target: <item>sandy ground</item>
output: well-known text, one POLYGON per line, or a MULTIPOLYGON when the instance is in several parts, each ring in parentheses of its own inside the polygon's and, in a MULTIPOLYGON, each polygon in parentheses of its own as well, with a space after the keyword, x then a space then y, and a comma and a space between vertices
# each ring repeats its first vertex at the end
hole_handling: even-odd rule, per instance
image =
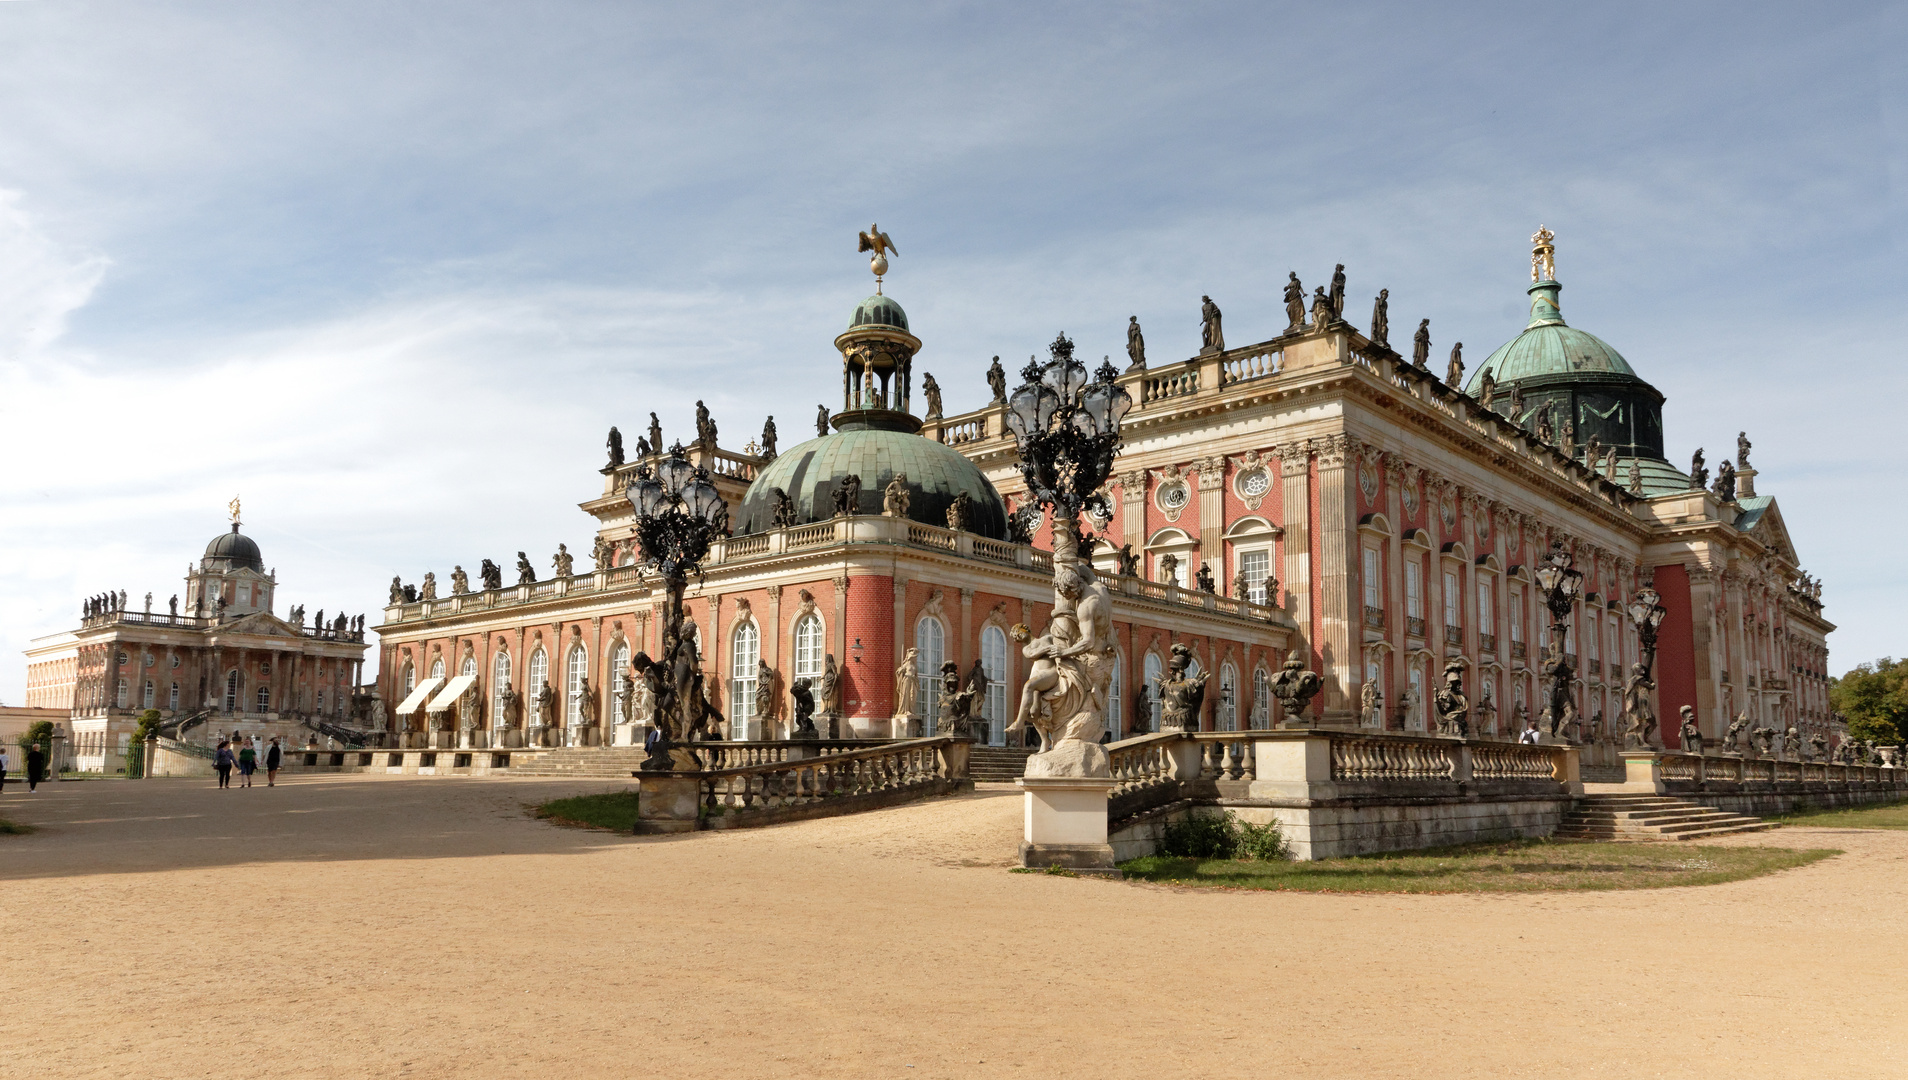
POLYGON ((845 819, 649 840, 550 826, 525 816, 527 803, 604 787, 578 782, 324 777, 225 793, 193 780, 66 783, 0 795, 0 816, 41 827, 34 836, 0 836, 0 909, 22 949, 0 965, 0 1061, 11 1076, 564 1077, 1689 1077, 1908 1076, 1900 1018, 1908 997, 1908 833, 1800 829, 1733 842, 1844 848, 1846 856, 1729 886, 1616 893, 1419 897, 1211 892, 1004 872, 1017 840, 1018 802, 1008 787, 845 819))

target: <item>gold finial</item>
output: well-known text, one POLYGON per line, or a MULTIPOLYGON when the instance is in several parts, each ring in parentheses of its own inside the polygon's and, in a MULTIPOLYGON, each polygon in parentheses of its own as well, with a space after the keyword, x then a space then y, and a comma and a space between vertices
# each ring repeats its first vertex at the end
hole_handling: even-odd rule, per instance
POLYGON ((898 250, 887 234, 879 230, 878 224, 871 224, 869 231, 858 233, 859 244, 858 251, 874 251, 869 267, 877 278, 877 295, 881 294, 882 277, 888 269, 887 253, 892 252, 898 256, 898 250))
POLYGON ((1554 253, 1554 244, 1555 234, 1540 223, 1539 230, 1530 238, 1533 245, 1532 258, 1532 281, 1555 280, 1554 253))
POLYGON ((241 505, 240 498, 235 495, 228 505, 228 509, 230 513, 232 522, 237 525, 240 520, 240 511, 241 505))

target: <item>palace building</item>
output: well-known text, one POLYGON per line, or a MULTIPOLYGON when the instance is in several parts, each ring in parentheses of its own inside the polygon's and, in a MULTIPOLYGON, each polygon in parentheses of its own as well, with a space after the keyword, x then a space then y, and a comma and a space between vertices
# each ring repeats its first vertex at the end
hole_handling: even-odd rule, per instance
POLYGON ((80 771, 119 773, 140 713, 156 709, 164 716, 167 730, 199 739, 236 732, 303 745, 326 723, 343 723, 350 715, 366 649, 363 621, 345 618, 305 627, 303 607, 293 608, 290 620, 274 615, 276 571, 267 572, 258 544, 240 532, 235 500, 232 529, 211 539, 198 563, 187 570, 183 613, 177 594, 157 613, 148 592, 141 610, 129 610, 125 592, 103 593, 84 602, 79 627, 32 640, 28 651, 27 705, 64 712, 73 767, 80 771))
MULTIPOLYGON (((1752 726, 1838 734, 1827 704, 1827 622, 1772 496, 1757 494, 1746 436, 1710 485, 1705 465, 1684 473, 1665 458, 1664 398, 1612 346, 1565 321, 1549 232, 1534 238, 1530 321, 1464 379, 1460 357, 1434 372, 1424 328, 1409 360, 1392 349, 1382 293, 1367 334, 1345 320, 1342 272, 1307 305, 1295 275, 1287 291, 1286 330, 1266 341, 1226 348, 1217 307, 1207 301, 1208 345, 1191 359, 1149 365, 1135 324, 1131 367, 1118 378, 1134 399, 1099 535, 1095 562, 1114 597, 1118 661, 1108 719, 1116 737, 1157 727, 1158 705, 1148 689, 1180 644, 1210 677, 1200 726, 1218 731, 1268 725, 1275 715, 1269 683, 1290 648, 1324 679, 1308 720, 1330 726, 1430 731, 1434 685, 1453 663, 1464 673, 1476 734, 1506 738, 1542 709, 1550 621, 1534 576, 1553 549, 1568 553, 1585 581, 1563 637, 1587 768, 1614 768, 1626 677, 1640 650, 1627 605, 1648 584, 1662 596, 1654 693, 1664 744, 1678 746, 1678 709, 1687 705, 1712 740, 1739 715, 1752 726)), ((733 535, 717 541, 686 601, 729 738, 785 737, 792 681, 840 669, 839 711, 825 735, 893 737, 932 729, 944 663, 984 686, 984 736, 1000 743, 1026 666, 1011 634, 1017 624, 1039 631, 1052 602, 1048 534, 1025 502, 999 362, 988 376, 995 400, 973 412, 940 416, 938 389, 924 373, 925 419, 914 415, 914 366, 922 346, 899 303, 879 292, 858 305, 835 345, 842 358, 842 408, 816 437, 778 453, 770 436, 759 453, 736 453, 702 437, 684 453, 711 473, 731 506, 733 535)), ((638 569, 626 488, 638 464, 615 456, 582 509, 593 517, 598 567, 541 581, 522 562, 519 582, 392 603, 381 626, 380 691, 399 745, 483 747, 625 744, 641 736, 640 702, 625 702, 627 668, 636 650, 656 651, 662 586, 638 569)))

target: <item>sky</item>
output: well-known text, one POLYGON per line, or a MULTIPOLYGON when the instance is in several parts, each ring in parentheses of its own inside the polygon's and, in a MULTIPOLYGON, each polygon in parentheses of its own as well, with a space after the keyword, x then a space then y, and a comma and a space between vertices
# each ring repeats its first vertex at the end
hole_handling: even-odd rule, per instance
MULTIPOLYGON (((588 548, 607 427, 635 435, 657 411, 668 439, 689 435, 698 398, 737 446, 774 413, 788 446, 840 383, 832 340, 872 284, 854 234, 877 220, 898 246, 886 290, 905 306, 951 412, 982 404, 989 357, 1013 364, 1065 330, 1087 356, 1122 353, 1127 316, 1139 316, 1154 363, 1197 351, 1201 294, 1223 306, 1228 341, 1265 340, 1284 326, 1279 292, 1289 269, 1311 286, 1345 262, 1353 310, 1387 287, 1394 326, 1429 316, 1437 356, 1458 339, 1477 360, 1523 328, 1530 233, 1554 229, 1565 318, 1611 343, 1666 396, 1667 456, 1680 465, 1700 445, 1717 461, 1748 431, 1761 494, 1776 495, 1806 570, 1823 579, 1834 671, 1908 650, 1897 627, 1908 581, 1890 540, 1908 526, 1889 453, 1908 380, 1904 188, 1908 181, 1908 17, 1902 5, 1065 3, 764 4, 264 2, 245 4, 0 0, 0 561, 0 652, 75 625, 83 596, 118 588, 161 607, 242 496, 245 526, 279 576, 279 608, 378 613, 391 577, 588 548)), ((0 665, 0 703, 23 701, 25 658, 0 665)))

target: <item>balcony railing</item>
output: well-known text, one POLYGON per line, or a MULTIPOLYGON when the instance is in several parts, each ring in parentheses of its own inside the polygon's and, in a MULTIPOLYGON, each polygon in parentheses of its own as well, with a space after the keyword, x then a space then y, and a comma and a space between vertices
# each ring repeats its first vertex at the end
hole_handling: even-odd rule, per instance
POLYGON ((1443 629, 1443 639, 1447 645, 1463 646, 1463 632, 1461 626, 1445 625, 1443 629))
POLYGON ((1380 631, 1384 630, 1386 625, 1385 612, 1383 608, 1368 606, 1364 606, 1364 624, 1366 628, 1380 631))

